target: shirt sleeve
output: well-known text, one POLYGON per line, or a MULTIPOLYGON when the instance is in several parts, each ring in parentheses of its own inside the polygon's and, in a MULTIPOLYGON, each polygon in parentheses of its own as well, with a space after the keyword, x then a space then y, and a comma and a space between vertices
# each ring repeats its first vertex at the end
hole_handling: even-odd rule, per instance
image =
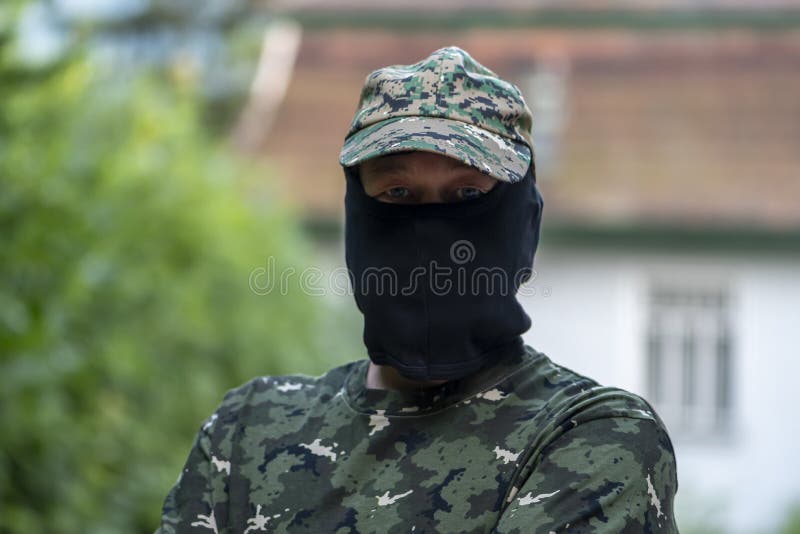
POLYGON ((677 486, 676 464, 672 444, 662 425, 652 419, 619 416, 592 420, 582 423, 567 431, 542 450, 542 454, 531 460, 537 463, 521 487, 513 494, 496 527, 497 533, 643 533, 678 533, 672 508, 677 486))
POLYGON ((224 531, 218 523, 221 507, 226 505, 227 498, 224 488, 224 480, 219 480, 229 472, 229 466, 212 453, 210 430, 217 417, 212 415, 204 424, 196 435, 187 459, 178 479, 168 494, 163 505, 160 525, 154 534, 213 533, 219 534, 224 531))

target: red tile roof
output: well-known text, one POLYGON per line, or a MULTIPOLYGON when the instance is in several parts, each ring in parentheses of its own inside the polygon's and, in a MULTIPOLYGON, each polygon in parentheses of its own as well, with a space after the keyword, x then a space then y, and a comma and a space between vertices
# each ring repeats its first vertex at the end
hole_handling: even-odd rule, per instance
POLYGON ((793 0, 440 0, 433 2, 426 0, 396 0, 390 3, 375 2, 374 0, 270 0, 269 7, 275 9, 298 11, 351 10, 376 12, 396 10, 442 11, 478 9, 510 10, 529 11, 533 9, 555 8, 575 10, 648 9, 690 9, 695 8, 710 9, 747 9, 760 10, 777 7, 798 7, 793 0))
POLYGON ((556 150, 538 174, 548 217, 579 224, 660 224, 710 227, 744 225, 775 231, 800 230, 800 31, 761 33, 743 29, 715 32, 662 32, 497 29, 456 32, 420 32, 413 35, 383 31, 323 30, 305 33, 287 95, 261 151, 280 169, 276 178, 284 182, 307 215, 340 219, 344 181, 336 158, 355 107, 362 81, 370 71, 383 65, 415 62, 440 46, 458 44, 496 72, 520 85, 533 109, 535 143, 538 117, 549 121, 554 113, 537 107, 548 104, 529 82, 529 75, 543 64, 563 73, 563 103, 555 113, 562 126, 550 133, 556 150))

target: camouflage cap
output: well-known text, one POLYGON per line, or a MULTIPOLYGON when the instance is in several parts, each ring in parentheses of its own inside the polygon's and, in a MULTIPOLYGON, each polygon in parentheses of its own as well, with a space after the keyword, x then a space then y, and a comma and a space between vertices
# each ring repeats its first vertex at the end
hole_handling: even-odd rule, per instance
POLYGON ((492 71, 480 64, 461 48, 452 46, 436 50, 429 57, 410 65, 393 65, 378 69, 368 75, 363 86, 356 113, 352 121, 338 160, 344 166, 352 166, 374 157, 402 151, 417 150, 441 153, 466 163, 497 179, 513 183, 523 179, 533 158, 531 134, 532 119, 530 111, 518 87, 500 78, 492 71))

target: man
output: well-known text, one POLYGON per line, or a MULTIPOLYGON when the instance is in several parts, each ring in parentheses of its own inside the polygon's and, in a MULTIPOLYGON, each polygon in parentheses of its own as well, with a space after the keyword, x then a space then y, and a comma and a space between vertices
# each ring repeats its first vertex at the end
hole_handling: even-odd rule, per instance
POLYGON ((357 304, 364 317, 364 342, 369 358, 335 368, 320 377, 295 376, 258 378, 229 393, 199 432, 181 476, 165 502, 160 532, 348 532, 352 533, 421 532, 677 532, 672 507, 677 484, 673 447, 660 419, 644 399, 619 389, 606 387, 558 365, 521 341, 531 322, 515 298, 519 286, 530 277, 543 205, 535 184, 530 112, 517 87, 501 79, 458 47, 447 47, 412 65, 395 65, 374 71, 366 79, 357 110, 340 156, 346 179, 346 258, 357 304))

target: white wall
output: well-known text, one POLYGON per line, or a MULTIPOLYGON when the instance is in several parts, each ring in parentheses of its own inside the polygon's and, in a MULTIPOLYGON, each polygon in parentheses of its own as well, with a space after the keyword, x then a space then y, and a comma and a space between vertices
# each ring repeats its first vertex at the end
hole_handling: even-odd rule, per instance
POLYGON ((800 256, 768 254, 715 254, 576 251, 543 248, 537 253, 535 278, 529 285, 536 293, 520 298, 534 321, 525 341, 559 363, 608 385, 615 385, 645 395, 644 332, 648 291, 652 279, 692 283, 712 281, 726 283, 732 296, 733 342, 733 432, 728 438, 706 442, 688 441, 674 433, 680 487, 677 502, 678 523, 688 531, 692 523, 702 522, 721 525, 724 532, 772 532, 783 519, 791 503, 800 501, 800 422, 795 391, 800 390, 800 256))

